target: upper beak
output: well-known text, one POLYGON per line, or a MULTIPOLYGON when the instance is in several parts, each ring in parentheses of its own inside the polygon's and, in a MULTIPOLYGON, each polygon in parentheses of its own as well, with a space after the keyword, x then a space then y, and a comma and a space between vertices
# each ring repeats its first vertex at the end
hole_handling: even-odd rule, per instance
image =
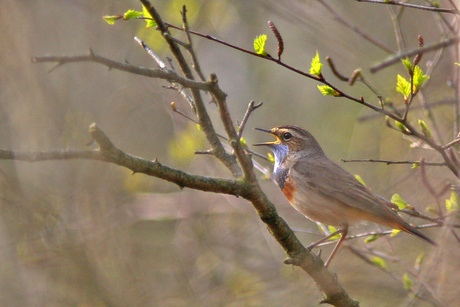
MULTIPOLYGON (((273 145, 278 144, 278 138, 277 140, 273 142, 269 142, 253 144, 253 146, 269 146, 273 145)), ((271 130, 264 129, 260 128, 255 128, 253 129, 258 130, 269 134, 274 135, 271 131, 271 130)))

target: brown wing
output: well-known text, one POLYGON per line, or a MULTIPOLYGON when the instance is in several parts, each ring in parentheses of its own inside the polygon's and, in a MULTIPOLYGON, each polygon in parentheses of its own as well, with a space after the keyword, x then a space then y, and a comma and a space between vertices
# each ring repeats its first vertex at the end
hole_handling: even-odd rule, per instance
POLYGON ((301 176, 310 189, 314 189, 328 197, 338 200, 351 207, 376 215, 392 222, 399 221, 401 218, 384 205, 378 196, 363 185, 353 176, 338 165, 329 159, 323 157, 314 161, 310 161, 303 159, 301 163, 296 163, 293 167, 294 172, 301 176))

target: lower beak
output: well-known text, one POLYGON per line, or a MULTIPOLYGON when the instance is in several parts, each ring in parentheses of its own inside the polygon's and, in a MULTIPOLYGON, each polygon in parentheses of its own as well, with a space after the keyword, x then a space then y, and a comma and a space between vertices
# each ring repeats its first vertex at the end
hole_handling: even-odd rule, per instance
MULTIPOLYGON (((261 143, 253 144, 253 146, 269 146, 277 144, 277 142, 264 142, 266 143, 261 143)), ((270 130, 259 128, 255 128, 253 129, 257 130, 270 134, 274 135, 273 134, 270 130)))

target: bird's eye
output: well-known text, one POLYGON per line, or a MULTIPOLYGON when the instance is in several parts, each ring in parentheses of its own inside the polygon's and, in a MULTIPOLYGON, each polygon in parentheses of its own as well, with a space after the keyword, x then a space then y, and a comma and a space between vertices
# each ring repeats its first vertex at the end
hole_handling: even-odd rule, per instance
POLYGON ((282 135, 283 140, 287 141, 292 138, 292 134, 289 132, 287 132, 282 135))

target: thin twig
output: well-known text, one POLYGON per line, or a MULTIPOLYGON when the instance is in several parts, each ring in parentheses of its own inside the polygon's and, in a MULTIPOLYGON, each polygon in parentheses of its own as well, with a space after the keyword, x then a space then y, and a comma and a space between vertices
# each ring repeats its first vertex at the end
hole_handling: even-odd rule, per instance
POLYGON ((334 17, 337 21, 349 28, 374 45, 378 47, 388 53, 392 54, 396 53, 394 51, 389 48, 360 29, 360 28, 344 19, 341 15, 340 15, 327 3, 323 0, 316 0, 325 7, 334 17))
MULTIPOLYGON (((174 101, 172 104, 171 102, 171 107, 174 112, 182 116, 198 125, 199 125, 199 122, 181 111, 176 108, 174 101)), ((244 147, 244 148, 247 152, 252 154, 267 161, 268 161, 268 158, 266 156, 254 151, 247 147, 244 147)), ((228 138, 218 133, 216 133, 218 137, 224 140, 228 141, 228 138)), ((212 152, 207 151, 207 154, 212 154, 212 152)), ((198 152, 201 154, 202 154, 202 152, 198 152)))
POLYGON ((396 5, 398 6, 411 8, 430 11, 435 12, 441 13, 460 14, 460 11, 456 8, 451 9, 434 7, 434 6, 428 7, 430 6, 425 6, 419 5, 403 2, 392 0, 357 0, 355 1, 361 2, 365 2, 379 4, 396 5))
POLYGON ((460 35, 452 38, 443 40, 439 42, 424 46, 423 48, 419 48, 412 50, 406 51, 391 57, 388 59, 370 68, 370 72, 374 73, 382 69, 390 66, 398 62, 402 59, 408 57, 414 56, 420 52, 424 52, 424 53, 437 50, 443 48, 456 44, 460 43, 460 35))
MULTIPOLYGON (((420 165, 421 161, 393 161, 389 160, 373 159, 341 159, 341 162, 346 162, 344 163, 351 162, 363 162, 380 163, 384 163, 388 165, 395 164, 405 164, 416 165, 420 165)), ((446 166, 446 163, 442 162, 425 162, 425 165, 434 166, 446 166)))
POLYGON ((261 102, 258 104, 256 106, 254 101, 250 101, 246 112, 241 123, 238 127, 238 138, 241 139, 245 126, 249 118, 249 117, 253 111, 262 106, 263 102, 261 102))
POLYGON ((137 37, 134 37, 134 39, 143 49, 147 51, 147 53, 151 56, 161 69, 167 69, 167 67, 166 65, 161 59, 158 55, 156 55, 154 51, 143 41, 137 37))
POLYGON ((183 8, 181 12, 183 24, 183 28, 187 38, 188 42, 186 48, 189 52, 192 59, 192 63, 193 67, 198 75, 202 81, 205 81, 206 79, 203 74, 197 57, 195 51, 193 47, 191 35, 190 34, 190 30, 188 22, 186 15, 187 10, 185 5, 183 5, 183 8))

